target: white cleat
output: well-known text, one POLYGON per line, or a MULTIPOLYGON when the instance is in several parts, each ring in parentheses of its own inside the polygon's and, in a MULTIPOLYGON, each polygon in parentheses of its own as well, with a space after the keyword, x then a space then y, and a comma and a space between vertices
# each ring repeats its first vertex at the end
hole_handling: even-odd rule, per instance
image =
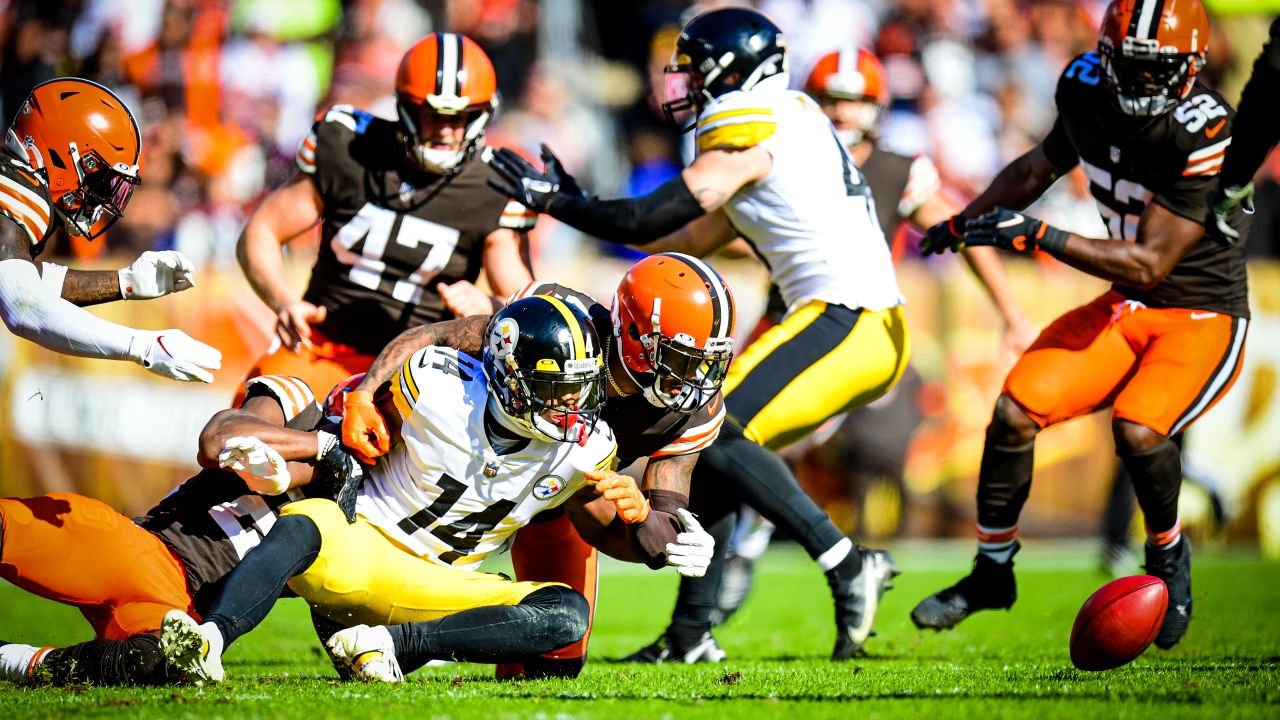
POLYGON ((337 632, 325 643, 335 663, 346 668, 353 679, 366 682, 398 683, 403 681, 403 675, 395 654, 393 640, 384 626, 357 625, 337 632))
POLYGON ((162 622, 160 642, 162 651, 170 665, 185 674, 187 680, 199 685, 220 682, 225 678, 221 660, 223 641, 220 631, 211 623, 199 624, 182 610, 170 610, 165 616, 162 622))

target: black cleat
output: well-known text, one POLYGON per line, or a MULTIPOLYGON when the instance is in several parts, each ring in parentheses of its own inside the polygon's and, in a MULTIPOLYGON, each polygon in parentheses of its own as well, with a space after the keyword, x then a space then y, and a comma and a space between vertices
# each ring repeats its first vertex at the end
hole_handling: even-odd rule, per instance
POLYGON ((654 642, 629 655, 617 659, 612 662, 625 663, 646 663, 650 664, 679 663, 691 664, 705 662, 719 663, 725 661, 727 655, 708 630, 683 632, 674 625, 654 642))
POLYGON ((869 549, 856 546, 845 560, 826 574, 835 603, 837 635, 832 655, 832 660, 846 660, 863 654, 863 646, 874 631, 874 622, 879 603, 885 592, 893 587, 893 578, 901 572, 893 563, 891 555, 886 551, 869 549), (856 561, 860 561, 860 569, 855 574, 852 569, 856 561))
POLYGON ((972 572, 953 586, 940 591, 922 600, 912 611, 911 617, 917 628, 939 630, 952 628, 974 612, 991 609, 1008 609, 1014 604, 1017 595, 1012 559, 1007 563, 998 563, 983 554, 977 554, 972 572))
POLYGON ((1166 550, 1154 549, 1149 545, 1145 545, 1146 573, 1161 579, 1165 583, 1168 593, 1168 605, 1162 625, 1154 643, 1160 649, 1169 649, 1176 646, 1188 628, 1192 607, 1191 582, 1191 549, 1188 537, 1184 534, 1172 548, 1166 550))

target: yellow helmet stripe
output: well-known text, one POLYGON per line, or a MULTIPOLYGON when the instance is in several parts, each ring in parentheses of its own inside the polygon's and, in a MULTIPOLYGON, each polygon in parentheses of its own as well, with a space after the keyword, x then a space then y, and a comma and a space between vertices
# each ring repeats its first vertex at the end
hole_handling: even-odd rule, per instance
POLYGON ((585 339, 576 317, 567 305, 561 299, 548 295, 539 296, 548 302, 559 311, 570 329, 573 343, 573 359, 587 359, 587 347, 585 339))

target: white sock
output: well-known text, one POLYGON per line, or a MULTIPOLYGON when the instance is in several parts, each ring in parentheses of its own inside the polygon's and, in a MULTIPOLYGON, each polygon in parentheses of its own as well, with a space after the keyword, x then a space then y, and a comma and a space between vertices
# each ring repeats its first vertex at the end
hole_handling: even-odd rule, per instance
POLYGON ((822 570, 826 572, 830 571, 842 562, 854 548, 852 541, 846 537, 824 552, 817 558, 817 562, 822 570))
POLYGON ((32 661, 43 648, 19 643, 0 644, 0 678, 7 679, 18 684, 26 684, 28 680, 28 671, 32 661))

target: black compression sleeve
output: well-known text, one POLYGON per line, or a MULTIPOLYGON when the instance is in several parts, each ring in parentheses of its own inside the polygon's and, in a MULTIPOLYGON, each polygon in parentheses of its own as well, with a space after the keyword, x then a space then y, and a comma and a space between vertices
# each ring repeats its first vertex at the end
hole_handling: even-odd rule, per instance
POLYGON ((610 242, 641 245, 661 238, 703 215, 704 211, 688 187, 682 176, 676 176, 644 197, 603 201, 598 199, 564 195, 556 197, 546 211, 557 219, 581 231, 610 242))
POLYGON ((1241 186, 1249 182, 1271 149, 1280 139, 1280 124, 1275 120, 1280 111, 1280 17, 1271 24, 1270 37, 1254 65, 1252 74, 1243 91, 1237 114, 1232 129, 1232 145, 1226 155, 1220 177, 1221 187, 1241 186))

